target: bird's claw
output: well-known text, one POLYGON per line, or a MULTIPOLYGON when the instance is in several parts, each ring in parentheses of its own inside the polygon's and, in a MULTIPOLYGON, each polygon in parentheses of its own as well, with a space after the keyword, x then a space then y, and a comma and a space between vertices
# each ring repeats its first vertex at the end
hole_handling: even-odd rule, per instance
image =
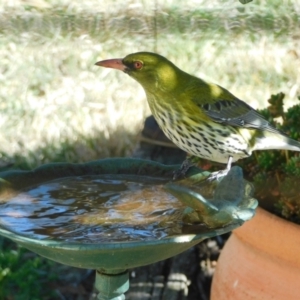
POLYGON ((226 167, 226 169, 214 172, 213 172, 208 176, 206 180, 211 182, 212 181, 217 180, 227 175, 230 169, 227 169, 226 167))
POLYGON ((175 180, 181 177, 184 177, 186 173, 189 169, 191 167, 194 165, 189 159, 185 159, 184 162, 183 162, 178 170, 174 171, 173 176, 173 180, 175 180))

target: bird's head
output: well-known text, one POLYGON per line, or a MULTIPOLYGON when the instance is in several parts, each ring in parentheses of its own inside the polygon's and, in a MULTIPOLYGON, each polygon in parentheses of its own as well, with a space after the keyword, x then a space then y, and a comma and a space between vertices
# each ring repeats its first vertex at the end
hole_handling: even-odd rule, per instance
POLYGON ((122 59, 110 59, 97 62, 96 65, 104 67, 117 69, 122 71, 126 73, 137 81, 143 86, 145 90, 150 91, 156 89, 164 90, 169 91, 175 88, 180 81, 180 74, 184 72, 179 69, 171 62, 164 57, 158 54, 149 52, 140 52, 131 54, 122 59))

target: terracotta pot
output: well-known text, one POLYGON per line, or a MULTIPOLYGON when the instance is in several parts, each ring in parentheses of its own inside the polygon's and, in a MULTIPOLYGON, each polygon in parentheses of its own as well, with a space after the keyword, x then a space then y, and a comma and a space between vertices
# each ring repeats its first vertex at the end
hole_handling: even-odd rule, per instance
POLYGON ((216 271, 213 278, 211 294, 211 300, 232 300, 236 299, 241 300, 253 299, 264 300, 272 299, 273 300, 300 299, 300 226, 282 219, 258 207, 255 217, 233 232, 222 251, 218 261, 216 271))

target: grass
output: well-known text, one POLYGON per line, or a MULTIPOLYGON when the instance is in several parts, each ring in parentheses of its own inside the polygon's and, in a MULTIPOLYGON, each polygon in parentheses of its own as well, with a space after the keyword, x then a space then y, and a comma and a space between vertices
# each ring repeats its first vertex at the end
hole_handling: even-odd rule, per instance
POLYGON ((146 115, 150 113, 141 87, 129 77, 115 71, 101 69, 93 65, 97 60, 112 57, 122 57, 131 52, 145 50, 156 51, 168 57, 184 70, 224 86, 240 97, 256 107, 263 107, 270 94, 281 91, 285 93, 289 103, 294 103, 300 86, 299 63, 299 28, 298 24, 300 5, 292 1, 281 2, 279 11, 277 1, 243 5, 236 1, 211 1, 209 6, 203 1, 189 1, 185 4, 171 0, 160 4, 138 1, 116 1, 104 4, 96 10, 97 1, 86 1, 81 5, 67 1, 46 1, 36 0, 10 6, 2 0, 0 36, 1 73, 0 108, 0 156, 3 161, 11 161, 27 169, 51 161, 67 161, 80 162, 104 157, 130 155, 136 144, 137 136, 146 115))
MULTIPOLYGON (((0 54, 1 58, 0 73, 0 165, 11 161, 17 167, 27 169, 52 161, 82 162, 106 157, 130 155, 137 144, 138 134, 142 127, 144 118, 150 113, 142 88, 130 78, 121 72, 95 67, 94 63, 101 59, 124 56, 132 52, 145 50, 158 52, 167 57, 185 71, 226 87, 237 96, 255 107, 264 107, 271 94, 284 91, 288 105, 294 104, 300 92, 300 25, 300 2, 291 0, 254 1, 244 6, 236 0, 224 1, 215 0, 181 1, 170 0, 153 2, 133 0, 98 1, 42 0, 10 1, 0 0, 0 54)), ((16 272, 14 264, 4 268, 16 272)), ((7 292, 3 299, 15 299, 7 292)), ((47 299, 41 289, 39 299, 47 299)), ((19 263, 23 265, 22 259, 18 258, 19 263)))

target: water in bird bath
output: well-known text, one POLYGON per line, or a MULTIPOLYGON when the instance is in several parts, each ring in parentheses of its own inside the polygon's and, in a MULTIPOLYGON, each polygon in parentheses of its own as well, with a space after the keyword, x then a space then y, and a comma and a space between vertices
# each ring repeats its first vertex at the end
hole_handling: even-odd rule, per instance
POLYGON ((37 239, 52 239, 72 242, 93 243, 159 239, 169 236, 182 234, 183 222, 182 217, 185 207, 179 200, 164 189, 163 185, 166 181, 162 179, 155 179, 157 183, 153 183, 153 178, 143 176, 138 181, 136 175, 131 181, 130 174, 125 181, 116 175, 112 176, 86 176, 62 178, 46 182, 36 186, 32 186, 0 200, 0 226, 21 235, 37 239))

